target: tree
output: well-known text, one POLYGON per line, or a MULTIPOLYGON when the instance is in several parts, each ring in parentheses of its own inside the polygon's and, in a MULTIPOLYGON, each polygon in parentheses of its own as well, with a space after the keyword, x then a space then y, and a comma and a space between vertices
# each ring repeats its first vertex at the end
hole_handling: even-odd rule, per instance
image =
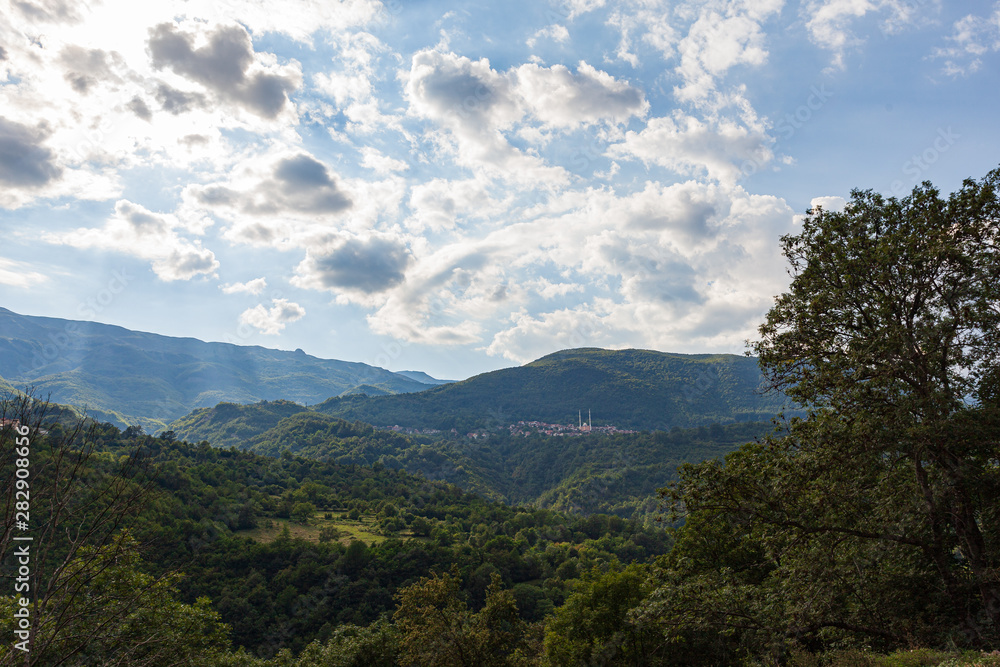
MULTIPOLYGON (((28 572, 18 584, 27 586, 19 596, 29 601, 28 651, 0 651, 0 664, 46 665, 101 664, 115 665, 176 664, 177 659, 190 663, 195 651, 218 646, 226 633, 204 599, 192 606, 173 602, 174 580, 168 576, 152 577, 141 573, 136 543, 128 531, 151 498, 153 474, 140 447, 119 455, 97 451, 96 444, 107 427, 82 419, 48 419, 47 414, 61 411, 33 398, 31 391, 0 400, 4 424, 0 436, 0 488, 4 489, 0 563, 27 549, 28 572)), ((1 624, 14 618, 12 609, 3 609, 1 624)))
POLYGON ((426 667, 513 667, 526 664, 528 625, 520 618, 511 591, 503 590, 499 575, 494 574, 483 609, 476 613, 470 612, 462 596, 457 568, 452 573, 423 578, 398 594, 399 605, 394 616, 394 622, 400 633, 401 648, 399 659, 401 665, 426 667))
POLYGON ((783 238, 783 249, 793 268, 792 290, 778 298, 761 330, 762 339, 753 347, 772 386, 819 410, 813 421, 836 418, 856 449, 905 462, 912 501, 919 509, 919 524, 894 531, 894 540, 922 551, 934 563, 956 609, 965 609, 965 632, 981 643, 984 630, 965 601, 964 580, 970 575, 987 622, 994 632, 1000 630, 1000 583, 996 575, 1000 546, 995 528, 997 487, 996 463, 1000 431, 1000 172, 997 168, 979 182, 969 180, 945 202, 929 182, 902 200, 886 200, 870 192, 855 192, 848 208, 842 213, 815 212, 805 221, 801 234, 783 238))
POLYGON ((598 664, 640 666, 660 664, 656 655, 659 641, 650 629, 640 627, 631 622, 628 615, 651 591, 645 567, 633 563, 624 569, 619 566, 602 573, 596 568, 586 573, 546 628, 545 639, 545 651, 548 662, 554 667, 598 664))
POLYGON ((810 210, 798 234, 782 237, 782 251, 790 263, 791 286, 775 302, 751 348, 772 388, 783 391, 808 412, 806 419, 792 419, 782 431, 727 457, 725 466, 713 461, 684 468, 681 482, 668 491, 678 516, 687 516, 691 527, 725 524, 743 535, 751 561, 734 568, 727 555, 696 552, 693 559, 672 558, 670 574, 688 573, 653 595, 649 607, 674 628, 712 618, 733 633, 759 633, 757 648, 793 641, 808 645, 847 640, 901 645, 909 641, 995 645, 1000 639, 1000 455, 1000 168, 978 181, 968 180, 946 200, 927 182, 902 199, 886 199, 870 191, 855 191, 844 211, 810 210))
MULTIPOLYGON (((178 576, 156 577, 143 573, 136 542, 124 531, 99 548, 83 547, 59 574, 52 588, 61 593, 49 599, 43 614, 33 621, 35 625, 31 652, 27 654, 12 650, 9 643, 0 650, 0 664, 61 665, 100 665, 123 667, 167 667, 175 665, 211 665, 228 647, 228 627, 221 623, 208 598, 202 597, 190 605, 179 602, 176 584, 178 576)), ((13 617, 14 607, 5 597, 0 604, 0 626, 7 625, 13 617)), ((8 637, 12 632, 4 628, 3 634, 8 637)))
POLYGON ((316 506, 309 502, 297 502, 292 506, 290 513, 290 519, 297 523, 304 524, 308 524, 310 519, 312 518, 316 511, 316 506))

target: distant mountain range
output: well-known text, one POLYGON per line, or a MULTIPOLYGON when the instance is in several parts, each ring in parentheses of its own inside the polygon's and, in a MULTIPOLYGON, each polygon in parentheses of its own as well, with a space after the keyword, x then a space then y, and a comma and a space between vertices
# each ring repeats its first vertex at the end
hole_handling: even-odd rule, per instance
POLYGON ((683 355, 644 350, 571 349, 551 354, 523 366, 494 371, 453 383, 416 371, 392 372, 360 363, 315 358, 299 350, 291 352, 137 332, 106 324, 20 315, 0 307, 0 378, 17 388, 33 387, 37 395, 86 410, 95 418, 121 425, 139 424, 153 433, 195 410, 223 403, 250 404, 262 401, 290 401, 326 415, 381 426, 398 425, 415 428, 466 431, 503 426, 518 421, 574 423, 592 413, 594 425, 612 424, 621 428, 649 430, 768 420, 785 407, 785 396, 758 392, 761 376, 755 359, 733 355, 683 355))
POLYGON ((585 421, 591 413, 594 425, 612 424, 618 427, 645 430, 683 428, 739 422, 768 421, 785 407, 788 399, 781 394, 760 392, 762 378, 756 359, 728 354, 683 355, 644 350, 611 350, 584 348, 553 353, 523 366, 494 371, 417 393, 388 396, 337 396, 314 406, 314 410, 336 417, 382 426, 399 426, 446 430, 454 428, 460 433, 525 420, 576 424, 581 415, 585 421))
POLYGON ((0 377, 15 388, 33 387, 38 396, 86 410, 95 418, 121 425, 141 424, 148 431, 162 430, 168 423, 200 407, 213 406, 222 401, 241 403, 283 399, 306 405, 318 403, 334 396, 351 393, 394 394, 420 391, 444 382, 418 372, 399 374, 365 364, 316 358, 299 350, 291 352, 137 332, 113 325, 44 317, 24 316, 0 307, 0 377))

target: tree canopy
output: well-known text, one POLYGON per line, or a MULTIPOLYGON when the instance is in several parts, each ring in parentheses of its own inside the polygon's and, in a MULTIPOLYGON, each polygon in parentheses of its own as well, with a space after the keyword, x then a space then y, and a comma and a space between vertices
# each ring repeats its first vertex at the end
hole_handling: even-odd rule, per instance
POLYGON ((968 180, 947 199, 926 182, 906 197, 886 199, 870 191, 854 191, 844 211, 810 210, 799 233, 781 239, 792 280, 788 291, 777 298, 749 352, 758 356, 767 381, 810 411, 807 418, 790 420, 781 430, 718 461, 686 466, 680 482, 667 491, 677 515, 688 519, 661 575, 663 583, 646 604, 643 616, 677 638, 710 628, 720 633, 712 649, 717 657, 734 651, 783 652, 795 645, 811 648, 849 643, 904 646, 913 641, 933 645, 996 646, 1000 635, 1000 446, 1000 232, 999 169, 978 181, 968 180))

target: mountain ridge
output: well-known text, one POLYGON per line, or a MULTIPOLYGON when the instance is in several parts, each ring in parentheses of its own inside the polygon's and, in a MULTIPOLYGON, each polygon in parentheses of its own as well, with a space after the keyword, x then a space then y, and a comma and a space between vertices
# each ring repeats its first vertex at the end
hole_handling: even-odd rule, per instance
POLYGON ((298 349, 294 352, 140 332, 109 324, 18 314, 0 307, 0 377, 13 386, 32 386, 38 393, 51 395, 52 400, 88 410, 96 418, 120 425, 137 424, 157 430, 194 409, 228 401, 244 403, 284 399, 308 405, 361 387, 391 394, 426 389, 432 385, 367 364, 314 357, 298 349))
POLYGON ((311 407, 332 416, 379 425, 466 431, 522 420, 535 420, 556 423, 576 423, 580 411, 592 410, 594 425, 613 424, 621 428, 653 430, 748 421, 767 421, 788 407, 785 395, 761 392, 763 378, 754 358, 727 354, 684 354, 632 349, 578 348, 554 352, 522 366, 491 371, 460 381, 427 389, 421 393, 389 396, 336 396, 311 407))

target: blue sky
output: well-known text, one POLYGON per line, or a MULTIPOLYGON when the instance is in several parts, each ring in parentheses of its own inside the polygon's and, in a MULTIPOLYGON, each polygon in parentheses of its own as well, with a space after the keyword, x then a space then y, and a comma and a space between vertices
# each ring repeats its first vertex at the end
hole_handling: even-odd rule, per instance
POLYGON ((1000 164, 997 106, 1000 2, 943 3, 930 0, 749 1, 573 0, 492 3, 401 0, 167 2, 20 0, 0 3, 0 305, 25 314, 100 321, 163 334, 280 348, 456 379, 579 346, 739 353, 788 279, 777 244, 810 206, 840 207, 854 187, 903 196, 924 179, 949 192, 1000 164))

